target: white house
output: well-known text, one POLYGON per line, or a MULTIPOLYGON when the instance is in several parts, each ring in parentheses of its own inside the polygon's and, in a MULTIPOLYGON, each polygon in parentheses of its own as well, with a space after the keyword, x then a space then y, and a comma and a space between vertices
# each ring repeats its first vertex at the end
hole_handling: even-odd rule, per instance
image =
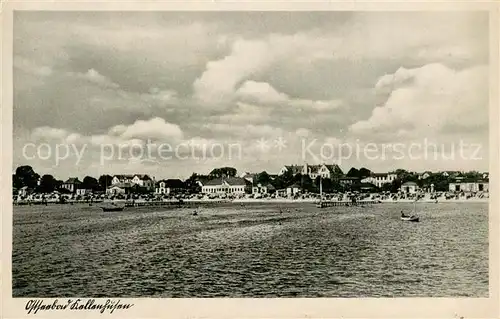
POLYGON ((420 174, 418 178, 421 179, 425 180, 426 179, 430 177, 432 173, 433 172, 427 171, 425 172, 421 174, 420 174))
POLYGON ((21 196, 26 196, 28 193, 28 186, 24 186, 18 190, 18 195, 21 196))
POLYGON ((295 195, 299 193, 301 188, 300 185, 296 184, 290 185, 292 186, 287 187, 286 191, 287 195, 292 196, 290 195, 295 195))
POLYGON ((410 194, 416 193, 419 189, 418 185, 414 182, 406 182, 401 185, 401 191, 404 193, 412 193, 410 194))
POLYGON ((449 191, 454 192, 462 191, 465 192, 489 192, 489 182, 485 181, 470 181, 466 182, 460 181, 461 182, 456 181, 455 182, 451 182, 449 185, 449 191))
POLYGON ((154 182, 148 175, 142 174, 136 174, 132 175, 115 175, 112 180, 111 184, 113 185, 122 184, 129 184, 138 185, 147 189, 150 190, 154 189, 154 182))
POLYGON ((210 180, 203 184, 202 189, 202 193, 207 194, 244 194, 246 190, 246 186, 248 182, 244 179, 239 177, 224 177, 222 178, 217 178, 210 180))
POLYGON ((128 192, 128 190, 133 186, 129 183, 116 183, 118 184, 111 185, 111 186, 107 188, 106 193, 111 195, 124 194, 128 192))
POLYGON ((442 171, 442 176, 449 177, 455 177, 460 175, 461 173, 458 171, 444 171, 443 173, 442 171))
POLYGON ((80 182, 78 178, 70 178, 65 182, 63 183, 61 187, 66 189, 73 193, 75 193, 80 187, 82 183, 80 182))
POLYGON ((79 188, 76 190, 76 195, 80 195, 82 196, 93 193, 91 189, 79 188))
POLYGON ((250 182, 251 183, 255 182, 254 181, 255 176, 256 178, 256 174, 248 172, 247 172, 240 174, 240 178, 242 178, 250 182))
POLYGON ((307 175, 313 180, 320 176, 325 179, 329 179, 335 176, 340 176, 344 174, 338 165, 328 165, 324 164, 318 165, 310 165, 306 164, 304 164, 301 172, 302 175, 307 175))
POLYGON ((182 191, 185 189, 184 184, 181 180, 177 179, 169 179, 165 180, 162 180, 156 183, 155 193, 158 194, 165 194, 167 195, 173 193, 177 193, 182 191))
POLYGON ((276 190, 274 186, 270 184, 264 185, 263 185, 259 183, 259 184, 253 186, 252 189, 252 194, 265 194, 274 192, 276 190))
POLYGON ((303 166, 297 165, 285 165, 283 168, 282 167, 278 173, 278 176, 284 175, 287 172, 291 172, 292 175, 296 175, 302 172, 303 168, 303 166))
POLYGON ((379 187, 387 183, 391 183, 395 180, 397 179, 397 174, 393 173, 372 173, 370 176, 365 178, 360 181, 363 183, 369 183, 379 187))
POLYGON ((310 165, 306 163, 302 166, 298 165, 293 165, 285 166, 279 171, 278 175, 283 175, 288 171, 292 172, 292 175, 296 175, 300 173, 302 175, 307 175, 313 180, 320 176, 323 178, 328 179, 332 178, 335 176, 339 176, 343 175, 343 173, 339 166, 335 164, 331 165, 324 164, 318 165, 310 165))

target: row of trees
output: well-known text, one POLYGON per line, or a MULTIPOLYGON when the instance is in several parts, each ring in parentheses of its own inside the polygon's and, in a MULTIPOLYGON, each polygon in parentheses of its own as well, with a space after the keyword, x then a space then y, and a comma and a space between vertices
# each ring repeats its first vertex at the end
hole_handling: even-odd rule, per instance
MULTIPOLYGON (((16 170, 12 177, 13 182, 13 186, 15 189, 19 189, 25 186, 38 192, 45 193, 49 193, 55 190, 66 191, 62 187, 64 181, 56 179, 52 175, 48 174, 41 176, 33 170, 31 166, 26 165, 24 166, 19 166, 16 170)), ((90 189, 94 191, 103 191, 111 184, 112 176, 108 175, 102 175, 97 179, 87 175, 81 182, 81 188, 90 189)))
MULTIPOLYGON (((38 192, 50 193, 55 190, 65 190, 61 188, 63 181, 59 180, 48 174, 41 176, 35 172, 31 166, 24 165, 18 167, 13 175, 13 187, 17 189, 21 188, 25 186, 38 192)), ((416 183, 420 187, 429 187, 433 183, 435 191, 447 191, 449 183, 454 180, 457 176, 445 176, 441 173, 431 174, 427 179, 419 179, 419 175, 403 169, 398 169, 393 172, 397 175, 397 179, 390 183, 383 185, 379 190, 384 191, 397 192, 403 183, 411 181, 416 183)), ((264 185, 271 184, 277 189, 282 189, 297 183, 303 189, 312 192, 319 192, 320 178, 313 180, 307 175, 298 174, 294 175, 289 170, 282 175, 273 178, 265 171, 255 175, 254 182, 259 183, 264 185)), ((352 167, 345 176, 358 179, 358 181, 348 186, 340 184, 339 175, 331 179, 322 179, 322 187, 325 192, 329 192, 353 190, 359 190, 363 185, 360 181, 364 178, 368 177, 373 173, 368 169, 363 167, 359 169, 352 167)), ((184 185, 187 191, 191 193, 197 193, 202 190, 197 181, 225 177, 235 177, 238 171, 232 167, 222 167, 214 169, 207 175, 201 175, 194 173, 184 181, 184 185)), ((108 175, 102 175, 97 179, 87 175, 82 182, 81 187, 95 191, 105 191, 111 184, 112 176, 108 175)), ((459 174, 463 179, 478 179, 482 178, 482 174, 475 171, 459 174)))

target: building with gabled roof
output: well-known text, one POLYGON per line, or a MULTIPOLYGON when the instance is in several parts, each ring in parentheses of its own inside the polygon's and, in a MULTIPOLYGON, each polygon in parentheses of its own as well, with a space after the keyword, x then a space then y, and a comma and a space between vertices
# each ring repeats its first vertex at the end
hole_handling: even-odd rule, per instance
POLYGON ((112 185, 127 183, 138 185, 141 187, 145 188, 148 190, 153 190, 155 185, 154 186, 154 181, 149 175, 145 174, 121 174, 119 175, 114 175, 111 184, 112 185))
POLYGON ((72 177, 70 178, 62 184, 61 188, 62 188, 66 189, 72 193, 75 193, 81 186, 82 182, 76 177, 72 177))
POLYGON ((202 187, 202 193, 209 194, 242 194, 246 193, 251 185, 252 184, 243 178, 239 177, 223 177, 219 178, 212 179, 204 183, 202 187))

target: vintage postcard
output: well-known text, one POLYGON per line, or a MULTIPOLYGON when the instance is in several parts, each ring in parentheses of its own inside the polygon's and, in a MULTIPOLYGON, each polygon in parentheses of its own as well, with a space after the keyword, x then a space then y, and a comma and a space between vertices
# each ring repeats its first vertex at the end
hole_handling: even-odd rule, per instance
POLYGON ((2 13, 2 228, 2 315, 6 318, 39 317, 89 317, 106 315, 134 318, 370 318, 498 318, 499 221, 498 190, 498 6, 493 2, 423 3, 377 3, 167 2, 39 3, 5 2, 2 13))

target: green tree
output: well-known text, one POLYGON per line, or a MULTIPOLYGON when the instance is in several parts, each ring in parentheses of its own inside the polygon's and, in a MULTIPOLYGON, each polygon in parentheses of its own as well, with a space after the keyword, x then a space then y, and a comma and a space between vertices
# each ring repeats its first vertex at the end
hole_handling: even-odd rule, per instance
POLYGON ((25 165, 23 166, 19 166, 16 170, 15 174, 13 177, 13 186, 17 188, 20 188, 26 186, 33 189, 37 187, 39 178, 40 178, 39 174, 36 173, 31 166, 25 165))
POLYGON ((98 180, 98 184, 99 184, 101 190, 105 190, 111 185, 113 177, 109 175, 101 175, 98 180))
POLYGON ((231 167, 223 167, 221 168, 217 168, 212 170, 209 175, 212 178, 220 178, 224 176, 229 177, 235 177, 237 173, 237 171, 235 168, 231 167))
POLYGON ((285 173, 279 176, 272 182, 273 186, 277 189, 282 189, 287 187, 293 184, 295 181, 293 173, 289 170, 288 169, 285 173))
POLYGON ((397 193, 399 190, 402 184, 401 180, 397 179, 395 179, 390 183, 386 183, 382 185, 381 190, 385 192, 388 191, 392 193, 397 193))
POLYGON ((266 171, 260 172, 262 173, 257 174, 256 178, 256 182, 261 184, 263 185, 267 185, 271 180, 269 175, 266 171))
POLYGON ((372 172, 368 169, 363 167, 361 169, 360 168, 358 174, 360 175, 356 176, 362 179, 370 176, 372 172))
POLYGON ((89 176, 85 176, 82 182, 82 187, 86 189, 89 189, 95 191, 95 190, 99 190, 100 186, 98 180, 93 177, 89 176))
POLYGON ((307 175, 301 175, 300 180, 300 184, 302 188, 306 190, 311 192, 315 192, 316 190, 316 188, 311 178, 307 175))
POLYGON ((192 174, 189 178, 184 181, 185 186, 189 193, 199 193, 201 190, 201 188, 199 184, 198 185, 198 181, 200 177, 198 174, 194 173, 192 173, 192 174))
POLYGON ((56 189, 57 185, 57 180, 51 175, 43 175, 40 180, 40 184, 37 188, 38 193, 39 192, 46 193, 50 193, 54 191, 56 189))
POLYGON ((348 172, 346 176, 349 177, 359 177, 360 174, 358 169, 354 168, 353 166, 348 172))

